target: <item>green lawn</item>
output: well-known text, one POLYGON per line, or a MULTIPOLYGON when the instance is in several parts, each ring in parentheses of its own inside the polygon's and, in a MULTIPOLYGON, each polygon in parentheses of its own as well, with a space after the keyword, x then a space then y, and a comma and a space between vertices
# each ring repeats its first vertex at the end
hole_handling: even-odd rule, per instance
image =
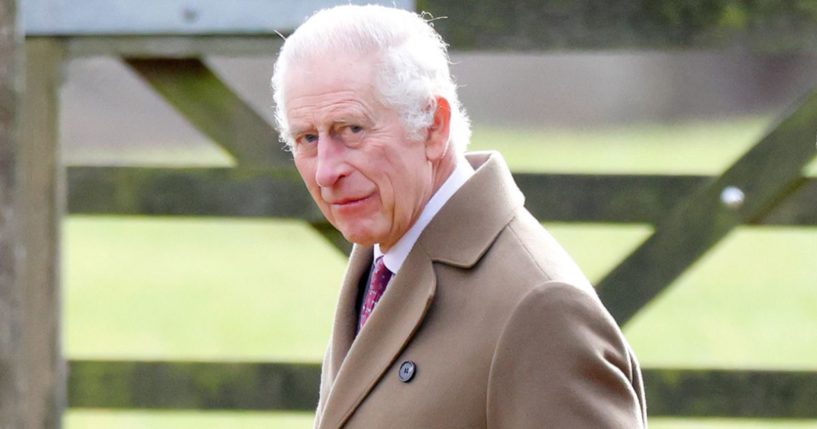
POLYGON ((329 246, 305 224, 295 221, 74 217, 65 222, 65 284, 66 351, 70 357, 215 359, 244 360, 319 360, 330 325, 338 281, 344 269, 344 256, 329 246))
POLYGON ((151 412, 92 410, 94 411, 69 411, 65 419, 66 429, 100 428, 131 429, 221 429, 307 429, 312 427, 312 415, 303 413, 288 413, 228 412, 155 411, 151 412))
MULTIPOLYGON (((64 223, 65 347, 68 358, 281 360, 286 361, 319 361, 327 338, 334 304, 345 258, 299 221, 264 220, 69 216, 64 223)), ((625 332, 645 367, 665 366, 817 369, 817 228, 769 228, 740 228, 716 247, 626 326, 625 332)), ((747 118, 723 124, 654 125, 602 130, 522 131, 476 128, 472 149, 496 148, 502 151, 515 170, 570 172, 618 172, 715 174, 742 153, 768 124, 763 118, 747 118)), ((70 410, 66 418, 67 429, 243 427, 307 428, 312 418, 307 414, 252 413, 124 412, 70 410)), ((652 232, 647 225, 546 224, 593 279, 598 279, 652 232)), ((651 428, 683 429, 817 428, 817 422, 654 419, 651 428)), ((806 171, 817 174, 814 161, 806 171)))

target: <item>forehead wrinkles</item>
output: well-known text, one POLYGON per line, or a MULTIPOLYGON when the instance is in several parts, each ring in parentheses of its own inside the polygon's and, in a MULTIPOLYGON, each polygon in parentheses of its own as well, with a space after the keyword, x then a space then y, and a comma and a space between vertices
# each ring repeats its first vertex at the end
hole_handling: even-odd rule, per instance
POLYGON ((377 107, 372 105, 372 103, 360 98, 358 93, 351 91, 339 91, 334 93, 315 95, 308 95, 298 96, 290 100, 288 104, 288 115, 293 128, 301 128, 305 126, 314 126, 352 119, 360 118, 373 121, 377 107))

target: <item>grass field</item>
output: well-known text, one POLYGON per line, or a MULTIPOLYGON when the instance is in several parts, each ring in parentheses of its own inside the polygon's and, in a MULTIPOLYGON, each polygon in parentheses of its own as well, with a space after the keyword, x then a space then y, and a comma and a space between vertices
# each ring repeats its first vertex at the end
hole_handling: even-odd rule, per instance
MULTIPOLYGON (((318 361, 325 345, 345 258, 301 221, 265 220, 70 216, 64 223, 65 345, 68 358, 275 360, 280 361, 318 361)), ((817 370, 817 228, 739 228, 626 325, 625 332, 645 367, 791 368, 817 370)), ((747 118, 714 124, 646 125, 603 130, 527 131, 476 128, 472 149, 499 148, 516 171, 716 174, 740 155, 763 131, 768 121, 762 118, 747 118)), ((309 414, 71 411, 66 416, 67 429, 240 427, 309 428, 309 414)), ((593 279, 598 279, 650 234, 648 225, 546 224, 593 279)), ((817 428, 817 421, 770 421, 654 419, 650 427, 661 429, 817 428)), ((805 170, 817 176, 817 161, 805 170)))

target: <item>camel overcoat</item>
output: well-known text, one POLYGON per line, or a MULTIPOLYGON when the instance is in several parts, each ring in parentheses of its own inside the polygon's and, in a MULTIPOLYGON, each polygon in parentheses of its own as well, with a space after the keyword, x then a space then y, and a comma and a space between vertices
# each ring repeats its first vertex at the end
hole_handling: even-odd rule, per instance
POLYGON ((360 281, 372 264, 372 247, 354 247, 343 282, 329 346, 322 367, 320 394, 315 423, 316 428, 416 429, 633 428, 646 427, 645 402, 639 366, 623 335, 576 264, 523 205, 524 200, 500 154, 493 152, 469 154, 467 158, 477 171, 444 206, 423 232, 360 333, 355 338, 356 306, 360 281), (400 368, 413 363, 413 378, 401 377, 400 368))

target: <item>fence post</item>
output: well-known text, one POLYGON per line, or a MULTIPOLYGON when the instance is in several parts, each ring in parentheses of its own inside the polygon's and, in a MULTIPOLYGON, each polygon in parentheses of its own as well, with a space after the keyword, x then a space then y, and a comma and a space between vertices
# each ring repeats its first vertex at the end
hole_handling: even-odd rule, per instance
POLYGON ((15 135, 17 120, 20 56, 20 36, 17 26, 16 2, 12 0, 0 0, 0 428, 18 428, 23 426, 24 406, 23 394, 25 379, 22 355, 22 297, 23 289, 17 274, 17 265, 19 250, 15 224, 18 217, 14 205, 17 163, 15 135))
POLYGON ((53 39, 37 38, 25 42, 25 89, 20 95, 19 113, 20 135, 15 151, 16 160, 14 233, 19 256, 14 281, 23 304, 18 309, 20 317, 21 369, 24 382, 21 401, 25 404, 22 428, 60 428, 65 401, 65 364, 61 351, 60 328, 61 314, 59 273, 60 225, 64 204, 63 177, 58 144, 58 96, 62 58, 62 43, 53 39))
POLYGON ((56 98, 58 86, 57 72, 61 59, 56 42, 41 40, 33 42, 25 70, 22 66, 22 36, 17 28, 15 0, 0 0, 0 428, 59 428, 65 403, 65 371, 60 349, 59 332, 60 312, 58 272, 59 225, 63 205, 57 143, 56 98), (28 74, 29 91, 20 92, 23 70, 28 74))

